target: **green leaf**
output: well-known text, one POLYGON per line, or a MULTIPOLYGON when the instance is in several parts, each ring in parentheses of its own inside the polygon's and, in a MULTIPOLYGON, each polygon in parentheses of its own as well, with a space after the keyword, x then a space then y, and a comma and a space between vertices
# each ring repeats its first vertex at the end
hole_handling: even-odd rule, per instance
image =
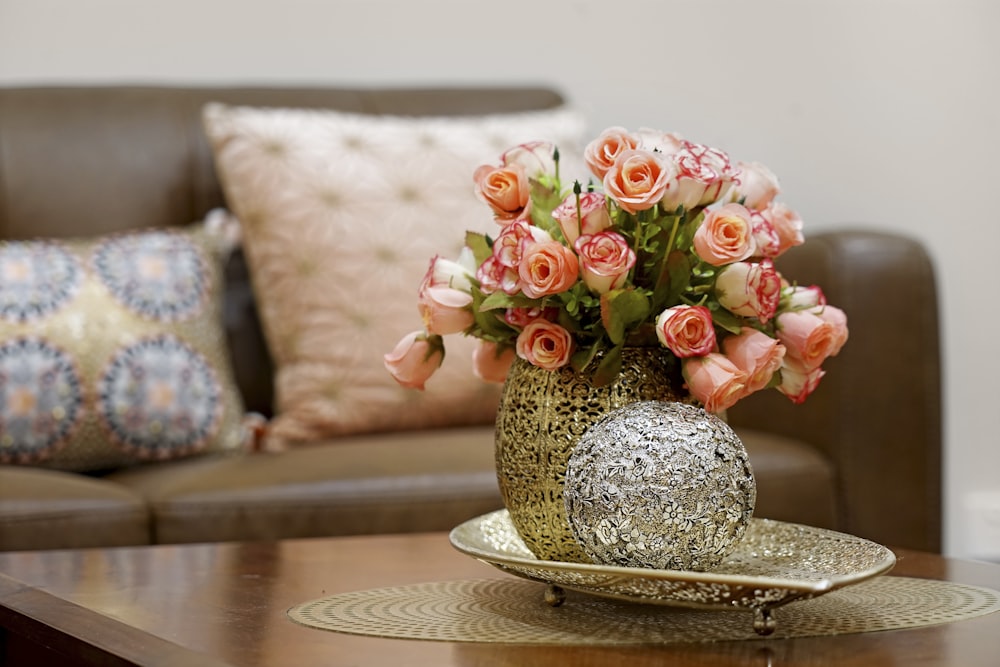
POLYGON ((570 362, 571 366, 576 372, 581 373, 590 365, 598 352, 603 347, 599 342, 592 345, 579 349, 571 357, 570 362))
POLYGON ((733 334, 739 334, 744 323, 744 319, 737 315, 732 313, 724 308, 719 308, 712 311, 712 317, 713 321, 716 325, 733 334))
POLYGON ((497 291, 487 296, 478 306, 477 310, 486 311, 503 308, 524 307, 531 307, 539 304, 538 300, 531 299, 521 294, 513 295, 509 295, 501 291, 497 291))
POLYGON ((592 384, 596 387, 606 386, 615 380, 621 372, 622 364, 622 345, 616 345, 605 353, 601 359, 592 377, 592 384))
POLYGON ((467 230, 465 237, 465 245, 472 250, 477 266, 480 265, 491 256, 492 252, 490 241, 484 234, 467 230))
POLYGON ((601 296, 601 319, 610 340, 618 346, 624 342, 626 329, 630 326, 643 321, 650 313, 650 306, 649 301, 643 293, 631 288, 610 291, 601 296))

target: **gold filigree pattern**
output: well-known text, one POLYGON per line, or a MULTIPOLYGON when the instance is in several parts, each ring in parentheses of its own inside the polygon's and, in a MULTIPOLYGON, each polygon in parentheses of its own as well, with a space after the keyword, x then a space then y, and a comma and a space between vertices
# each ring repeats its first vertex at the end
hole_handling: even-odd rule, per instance
POLYGON ((682 388, 679 373, 661 347, 637 347, 624 349, 621 374, 613 383, 595 388, 587 376, 565 368, 555 371, 546 371, 517 358, 509 371, 501 396, 496 425, 496 468, 499 487, 514 526, 531 552, 540 559, 587 563, 591 561, 573 536, 566 514, 563 493, 567 464, 574 447, 590 426, 615 409, 640 401, 689 400, 682 388))

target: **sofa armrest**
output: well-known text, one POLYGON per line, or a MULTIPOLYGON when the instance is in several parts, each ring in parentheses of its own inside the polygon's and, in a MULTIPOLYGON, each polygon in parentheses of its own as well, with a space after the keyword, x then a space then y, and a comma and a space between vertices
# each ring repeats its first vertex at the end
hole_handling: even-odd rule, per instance
POLYGON ((821 285, 829 302, 846 311, 851 338, 838 356, 825 362, 826 375, 815 393, 801 405, 794 405, 776 391, 759 392, 729 410, 732 424, 774 432, 814 444, 833 463, 836 474, 838 529, 892 546, 939 551, 941 546, 942 389, 937 297, 933 265, 925 248, 917 241, 895 233, 855 230, 818 233, 779 259, 778 266, 783 275, 804 285, 821 285))

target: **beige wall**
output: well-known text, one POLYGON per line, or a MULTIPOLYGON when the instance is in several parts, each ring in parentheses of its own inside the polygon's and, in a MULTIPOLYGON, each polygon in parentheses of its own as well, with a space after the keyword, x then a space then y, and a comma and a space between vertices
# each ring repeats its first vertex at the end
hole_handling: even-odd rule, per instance
POLYGON ((0 0, 0 84, 105 81, 151 82, 446 83, 537 82, 556 84, 589 116, 593 132, 612 124, 661 127, 724 148, 736 157, 763 161, 781 176, 785 201, 800 211, 810 229, 852 224, 894 228, 921 238, 931 250, 940 273, 946 361, 947 550, 955 555, 1000 555, 1000 504, 996 509, 996 540, 989 541, 964 510, 969 493, 989 507, 1000 490, 1000 357, 994 344, 1000 324, 992 274, 1000 238, 1000 208, 989 199, 1000 180, 1000 40, 1000 4, 988 0, 689 0, 634 0, 630 2, 510 0, 502 4, 463 0, 85 0, 0 0))

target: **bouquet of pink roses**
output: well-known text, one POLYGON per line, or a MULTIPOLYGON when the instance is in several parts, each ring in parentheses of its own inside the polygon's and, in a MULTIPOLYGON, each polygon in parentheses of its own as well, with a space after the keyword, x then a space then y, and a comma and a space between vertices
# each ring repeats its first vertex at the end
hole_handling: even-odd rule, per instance
POLYGON ((800 216, 775 199, 780 189, 775 174, 759 163, 732 163, 725 152, 667 133, 611 127, 586 146, 584 157, 593 178, 585 185, 576 180, 567 188, 560 179, 558 149, 544 142, 516 146, 502 155, 498 164, 480 166, 474 173, 474 187, 500 227, 494 235, 468 231, 461 255, 453 260, 434 257, 418 291, 417 302, 425 329, 408 334, 384 360, 387 369, 401 385, 420 389, 444 359, 444 335, 458 333, 479 338, 472 369, 485 381, 502 382, 515 356, 552 371, 568 365, 577 371, 592 373, 595 385, 605 384, 618 375, 624 345, 657 344, 679 364, 689 392, 711 412, 724 410, 749 394, 772 386, 799 404, 818 386, 825 358, 836 355, 848 338, 846 315, 827 303, 819 286, 802 287, 781 277, 772 260, 803 240, 800 216))

